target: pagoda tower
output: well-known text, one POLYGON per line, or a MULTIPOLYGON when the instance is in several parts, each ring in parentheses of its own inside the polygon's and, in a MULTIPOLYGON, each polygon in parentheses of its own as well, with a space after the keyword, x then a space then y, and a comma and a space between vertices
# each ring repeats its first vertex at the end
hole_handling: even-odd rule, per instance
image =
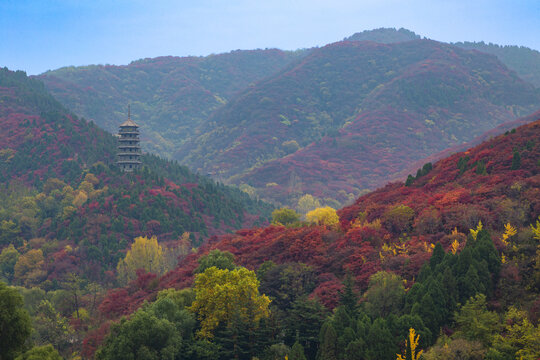
POLYGON ((118 135, 118 144, 117 163, 120 169, 125 172, 131 172, 140 168, 141 164, 141 152, 138 126, 130 117, 130 108, 128 105, 128 119, 120 125, 120 129, 118 135))

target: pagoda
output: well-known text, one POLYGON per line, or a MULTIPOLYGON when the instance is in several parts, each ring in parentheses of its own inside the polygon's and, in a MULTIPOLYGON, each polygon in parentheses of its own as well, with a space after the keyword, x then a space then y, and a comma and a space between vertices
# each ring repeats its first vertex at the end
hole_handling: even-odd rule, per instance
POLYGON ((120 125, 120 129, 118 135, 118 144, 117 163, 120 169, 125 172, 131 172, 140 168, 141 164, 141 152, 138 126, 130 117, 130 108, 128 105, 128 119, 120 125))

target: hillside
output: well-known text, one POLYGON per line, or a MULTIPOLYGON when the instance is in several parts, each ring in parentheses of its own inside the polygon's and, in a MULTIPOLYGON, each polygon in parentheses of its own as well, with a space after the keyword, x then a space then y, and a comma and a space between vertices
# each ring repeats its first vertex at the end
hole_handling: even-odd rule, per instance
MULTIPOLYGON (((475 50, 497 56, 499 60, 509 68, 514 71, 524 80, 532 84, 536 87, 540 87, 540 52, 523 46, 508 45, 504 46, 491 43, 487 44, 483 42, 471 42, 465 41, 451 44, 469 50, 475 50)), ((378 28, 380 29, 367 30, 353 35, 344 39, 346 41, 369 41, 381 43, 395 43, 420 39, 420 36, 409 30, 402 28, 398 29, 392 28, 378 28)))
MULTIPOLYGON (((47 279, 50 287, 54 288, 68 270, 102 284, 108 282, 106 272, 115 268, 118 260, 135 237, 143 235, 156 235, 161 242, 174 244, 184 235, 189 237, 191 246, 197 246, 205 237, 265 222, 271 208, 267 205, 250 199, 246 194, 190 172, 187 168, 151 155, 142 156, 144 167, 140 172, 131 174, 121 173, 115 166, 116 141, 114 137, 90 123, 71 114, 49 95, 40 81, 26 77, 25 73, 0 69, 0 248, 4 249, 10 244, 15 246, 23 257, 28 252, 48 257, 37 275, 10 272, 17 284, 35 285, 47 279)), ((8 276, 2 272, 0 277, 8 276)))
POLYGON ((291 204, 304 193, 345 202, 364 190, 381 186, 393 174, 403 170, 406 165, 449 147, 466 141, 502 123, 539 109, 540 93, 510 71, 493 56, 427 40, 417 40, 393 44, 380 44, 365 42, 340 42, 316 49, 300 61, 291 65, 280 73, 257 84, 214 113, 197 131, 203 135, 186 142, 175 156, 190 167, 233 183, 245 183, 256 188, 263 198, 291 204))
POLYGON ((143 149, 169 158, 184 140, 194 135, 193 131, 197 124, 207 119, 211 112, 228 102, 234 95, 250 86, 254 83, 276 72, 296 58, 302 56, 303 52, 288 52, 273 50, 234 51, 226 54, 212 55, 205 57, 162 57, 135 61, 126 66, 105 66, 69 67, 47 72, 39 76, 53 96, 73 112, 93 121, 102 128, 115 133, 118 126, 126 116, 127 104, 131 103, 135 121, 141 126, 144 142, 143 149))
MULTIPOLYGON (((160 278, 158 287, 152 286, 150 274, 127 287, 110 292, 100 306, 102 314, 111 319, 131 313, 145 300, 154 301, 160 289, 202 286, 193 282, 198 266, 215 264, 221 269, 231 269, 231 262, 255 270, 260 284, 259 290, 271 298, 270 318, 257 326, 252 323, 232 323, 230 331, 235 331, 236 326, 255 326, 255 332, 240 333, 227 341, 230 332, 218 327, 207 349, 221 355, 228 351, 244 351, 251 356, 266 354, 271 344, 285 343, 288 347, 299 341, 309 360, 325 351, 335 351, 335 358, 345 358, 352 351, 363 358, 389 360, 405 349, 405 340, 411 326, 420 336, 419 348, 424 349, 427 358, 452 358, 457 355, 468 358, 483 358, 487 353, 510 359, 525 353, 532 360, 540 354, 538 317, 540 286, 538 249, 540 202, 540 119, 424 168, 413 181, 393 183, 359 198, 354 204, 338 211, 339 225, 291 224, 241 230, 234 234, 211 238, 198 252, 187 257, 175 270, 160 278), (332 316, 321 304, 334 311, 332 316), (385 347, 378 347, 383 338, 385 347)), ((154 303, 138 311, 135 319, 153 308, 158 309, 165 296, 186 301, 189 292, 163 291, 154 303)), ((89 336, 85 342, 87 351, 93 351, 109 327, 105 326, 89 336)), ((122 325, 114 325, 114 333, 129 337, 129 321, 123 320, 122 325)), ((111 351, 115 338, 110 336, 104 345, 111 351)), ((184 346, 193 349, 199 346, 196 342, 186 342, 184 346)))
POLYGON ((513 70, 524 80, 532 84, 538 88, 540 87, 540 52, 523 46, 503 46, 495 44, 480 42, 458 42, 453 45, 466 49, 474 49, 486 53, 492 54, 496 56, 509 68, 513 70))

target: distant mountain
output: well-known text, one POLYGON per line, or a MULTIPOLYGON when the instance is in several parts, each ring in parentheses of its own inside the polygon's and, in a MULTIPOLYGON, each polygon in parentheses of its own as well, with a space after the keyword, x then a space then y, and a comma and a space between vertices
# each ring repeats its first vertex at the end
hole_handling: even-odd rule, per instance
POLYGON ((261 79, 273 74, 295 59, 303 55, 304 51, 288 52, 272 49, 270 50, 234 51, 226 54, 212 55, 204 57, 162 57, 135 61, 126 66, 103 66, 69 67, 47 72, 40 76, 49 91, 68 108, 113 133, 118 130, 118 125, 124 120, 127 110, 127 103, 131 103, 134 120, 141 125, 143 137, 143 149, 169 158, 178 147, 189 137, 196 135, 193 131, 200 122, 205 121, 213 111, 229 101, 237 93, 245 89, 261 79))
POLYGON ((0 248, 12 244, 25 250, 36 248, 49 255, 46 273, 42 279, 57 280, 66 261, 64 247, 69 245, 70 268, 76 273, 83 272, 94 281, 103 281, 107 270, 114 269, 123 252, 136 236, 157 235, 160 242, 175 242, 185 233, 190 236, 192 246, 197 246, 205 237, 265 222, 271 210, 269 205, 250 199, 245 193, 190 172, 187 168, 151 155, 143 156, 143 169, 135 174, 122 173, 115 165, 116 138, 95 125, 77 117, 69 112, 47 93, 41 80, 26 77, 25 73, 0 69, 0 225, 0 248))
POLYGON ((539 88, 540 86, 540 52, 523 46, 503 46, 495 44, 480 42, 459 42, 453 44, 464 49, 474 49, 483 52, 495 55, 509 68, 513 70, 524 80, 529 82, 539 88))
POLYGON ((493 56, 429 40, 418 40, 402 43, 384 44, 345 41, 314 50, 303 59, 292 64, 278 74, 260 82, 215 112, 197 131, 202 135, 185 143, 175 157, 195 169, 235 183, 246 183, 258 189, 261 196, 289 202, 305 193, 346 201, 363 190, 383 185, 390 175, 402 170, 408 164, 451 146, 471 140, 475 136, 502 123, 540 108, 540 94, 533 86, 520 79, 493 56))
POLYGON ((345 41, 369 41, 388 44, 408 41, 417 40, 421 39, 421 37, 412 31, 402 28, 397 30, 394 28, 377 28, 379 29, 367 30, 353 34, 352 36, 342 39, 345 41))

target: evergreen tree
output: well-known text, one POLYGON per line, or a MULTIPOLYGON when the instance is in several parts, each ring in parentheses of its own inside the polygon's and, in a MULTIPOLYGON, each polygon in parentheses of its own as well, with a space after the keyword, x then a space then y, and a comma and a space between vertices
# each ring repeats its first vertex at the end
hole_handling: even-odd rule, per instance
POLYGON ((297 340, 292 347, 288 358, 290 360, 307 360, 306 356, 305 356, 303 347, 302 346, 297 340))
POLYGON ((354 281, 351 275, 348 273, 343 282, 343 289, 339 291, 339 304, 344 307, 347 311, 350 317, 356 317, 357 313, 358 303, 358 297, 354 289, 354 281))
POLYGON ((318 357, 319 360, 337 360, 338 358, 337 335, 335 330, 331 323, 324 328, 324 333, 321 333, 322 343, 321 341, 318 357))

